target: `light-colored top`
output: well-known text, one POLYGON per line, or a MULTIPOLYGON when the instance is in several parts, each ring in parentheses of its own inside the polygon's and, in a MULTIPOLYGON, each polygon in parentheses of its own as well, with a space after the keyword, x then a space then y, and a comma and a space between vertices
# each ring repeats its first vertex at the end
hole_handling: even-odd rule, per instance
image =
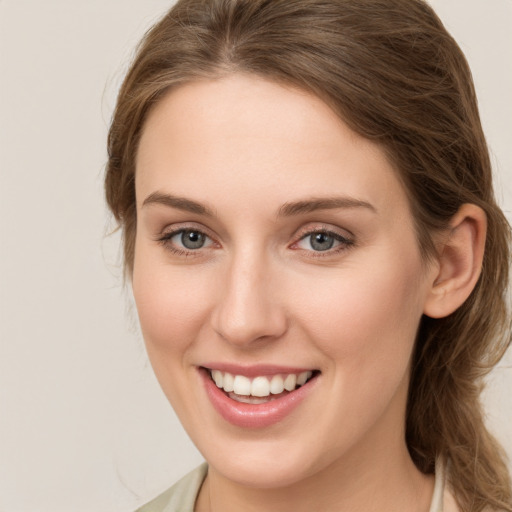
POLYGON ((429 512, 459 512, 459 509, 455 500, 446 483, 446 466, 440 459, 436 460, 434 490, 430 507, 429 512))
POLYGON ((208 468, 207 463, 204 463, 185 476, 175 484, 151 501, 137 510, 136 512, 194 512, 194 505, 201 486, 206 476, 208 468))
MULTIPOLYGON (((171 487, 158 496, 153 500, 140 508, 135 512, 194 512, 194 507, 196 499, 202 484, 206 476, 208 468, 207 463, 203 464, 188 474, 171 487)), ((445 482, 446 481, 444 464, 437 462, 436 467, 434 490, 429 512, 458 512, 459 510, 455 501, 452 495, 446 487, 445 482)))

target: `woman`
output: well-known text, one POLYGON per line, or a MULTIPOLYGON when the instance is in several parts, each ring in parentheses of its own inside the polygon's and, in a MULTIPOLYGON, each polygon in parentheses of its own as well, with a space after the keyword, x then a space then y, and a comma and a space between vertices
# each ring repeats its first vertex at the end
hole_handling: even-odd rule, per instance
POLYGON ((312 510, 447 511, 512 510, 510 481, 500 448, 485 428, 478 399, 482 377, 500 359, 510 342, 507 303, 510 229, 493 196, 489 157, 481 127, 470 72, 461 51, 429 7, 422 0, 182 0, 146 36, 121 89, 110 132, 106 184, 107 202, 123 228, 126 267, 133 289, 148 353, 159 382, 184 426, 208 462, 141 510, 146 511, 312 510))

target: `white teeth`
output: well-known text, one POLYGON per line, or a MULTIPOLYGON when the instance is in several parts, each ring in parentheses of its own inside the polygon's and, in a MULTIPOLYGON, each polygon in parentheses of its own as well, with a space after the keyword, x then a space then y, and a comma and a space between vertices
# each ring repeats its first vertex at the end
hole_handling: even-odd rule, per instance
POLYGON ((283 379, 280 375, 276 375, 274 376, 273 376, 270 382, 270 392, 273 394, 279 394, 283 392, 284 390, 284 383, 283 379))
POLYGON ((251 395, 251 382, 249 378, 239 375, 235 375, 234 380, 233 389, 234 393, 241 395, 251 395))
POLYGON ((300 386, 304 385, 307 381, 312 376, 312 372, 310 371, 306 371, 301 373, 300 373, 298 377, 297 378, 297 385, 300 386))
POLYGON ((298 374, 276 375, 271 377, 261 376, 256 377, 252 380, 247 377, 240 375, 233 375, 229 373, 224 373, 219 370, 211 370, 211 375, 217 387, 221 388, 228 393, 249 397, 255 397, 255 399, 246 403, 262 403, 262 401, 257 402, 256 398, 264 398, 273 395, 278 395, 286 391, 290 392, 295 390, 297 386, 303 386, 313 375, 313 371, 305 371, 298 374))
POLYGON ((238 395, 233 393, 229 393, 230 398, 238 402, 252 404, 258 404, 267 403, 270 399, 270 401, 276 398, 262 397, 256 397, 252 396, 238 395))
POLYGON ((270 395, 270 383, 266 377, 256 377, 252 382, 251 391, 251 395, 257 397, 264 397, 270 395))
POLYGON ((223 373, 218 370, 213 370, 212 373, 213 380, 214 380, 217 386, 217 387, 222 388, 223 386, 223 373))
POLYGON ((284 386, 285 390, 289 391, 293 391, 295 389, 297 381, 297 376, 293 374, 288 374, 290 375, 287 375, 284 381, 284 386))
POLYGON ((226 373, 224 374, 223 383, 223 389, 227 392, 232 392, 234 389, 234 377, 230 373, 226 373))

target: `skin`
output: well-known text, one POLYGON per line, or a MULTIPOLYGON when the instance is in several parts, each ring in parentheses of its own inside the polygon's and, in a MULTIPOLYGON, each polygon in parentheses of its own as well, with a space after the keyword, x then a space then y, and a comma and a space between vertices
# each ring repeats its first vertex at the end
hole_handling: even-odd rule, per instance
MULTIPOLYGON (((171 91, 153 110, 145 124, 136 161, 137 229, 132 284, 143 334, 156 377, 190 436, 209 463, 209 472, 195 507, 199 511, 264 510, 428 511, 434 479, 418 472, 409 456, 404 438, 404 421, 411 355, 419 322, 425 312, 439 317, 454 308, 452 275, 467 262, 474 274, 464 282, 471 289, 479 266, 478 257, 457 258, 449 267, 437 262, 427 265, 420 255, 407 195, 382 149, 351 131, 322 101, 308 93, 251 76, 233 75, 218 80, 195 82, 171 91), (247 365, 261 363, 318 369, 321 373, 308 397, 284 420, 263 429, 244 429, 227 423, 210 404, 196 369, 210 360, 247 365), (184 251, 179 234, 162 242, 161 238, 186 227, 208 235, 203 248, 184 251), (282 214, 287 204, 344 197, 342 206, 282 214), (314 251, 308 233, 328 230, 350 242, 336 241, 329 251, 314 251), (148 200, 156 194, 185 198, 209 210, 209 215, 189 203, 148 200)), ((465 248, 481 243, 481 218, 473 211, 462 213, 452 227, 465 248)))

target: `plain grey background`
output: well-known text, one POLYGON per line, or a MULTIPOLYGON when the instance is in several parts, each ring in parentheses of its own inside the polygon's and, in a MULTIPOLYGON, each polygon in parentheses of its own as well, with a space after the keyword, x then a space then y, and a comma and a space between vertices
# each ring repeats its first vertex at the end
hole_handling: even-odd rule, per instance
MULTIPOLYGON (((129 289, 123 290, 118 235, 104 236, 112 227, 103 200, 102 177, 106 159, 105 139, 117 89, 132 55, 133 47, 147 28, 173 3, 161 0, 0 0, 0 512, 131 511, 202 461, 200 456, 187 438, 152 375, 138 329, 129 289)), ((483 121, 497 174, 498 195, 510 220, 512 205, 512 0, 431 0, 434 7, 465 51, 474 73, 483 121)), ((490 425, 512 457, 512 357, 511 353, 491 376, 484 401, 490 425)))

